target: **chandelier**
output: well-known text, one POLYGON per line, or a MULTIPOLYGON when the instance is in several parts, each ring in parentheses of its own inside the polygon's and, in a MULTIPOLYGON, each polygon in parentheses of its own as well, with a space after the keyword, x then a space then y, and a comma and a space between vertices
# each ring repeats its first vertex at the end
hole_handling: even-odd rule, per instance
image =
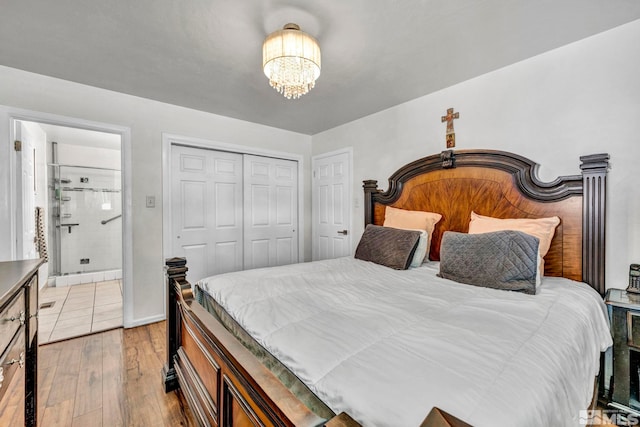
POLYGON ((315 81, 319 77, 321 69, 321 53, 317 41, 310 35, 300 30, 298 25, 290 23, 284 26, 282 30, 276 31, 267 36, 263 44, 263 69, 265 74, 269 79, 270 85, 288 99, 296 99, 309 92, 315 85, 315 81))

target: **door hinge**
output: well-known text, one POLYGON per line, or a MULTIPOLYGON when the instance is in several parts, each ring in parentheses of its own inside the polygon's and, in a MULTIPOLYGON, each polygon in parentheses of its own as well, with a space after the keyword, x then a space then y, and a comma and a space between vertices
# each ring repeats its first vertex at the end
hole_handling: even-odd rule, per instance
POLYGON ((19 140, 15 140, 14 143, 14 150, 18 152, 21 151, 22 151, 22 142, 19 140))

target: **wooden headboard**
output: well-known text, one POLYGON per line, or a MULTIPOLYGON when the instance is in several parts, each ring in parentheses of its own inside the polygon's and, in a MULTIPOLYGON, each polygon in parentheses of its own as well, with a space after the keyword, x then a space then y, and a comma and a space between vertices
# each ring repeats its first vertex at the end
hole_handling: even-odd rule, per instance
POLYGON ((404 166, 389 178, 389 189, 385 192, 377 188, 376 180, 364 180, 365 204, 365 224, 383 225, 386 205, 411 210, 437 212, 443 216, 433 232, 430 256, 431 260, 439 260, 440 241, 445 231, 467 232, 471 212, 499 218, 535 218, 558 216, 561 220, 545 259, 545 276, 560 276, 588 283, 603 296, 605 291, 605 230, 606 180, 609 154, 597 154, 580 157, 582 175, 560 177, 551 182, 541 182, 537 176, 538 164, 514 153, 486 150, 451 150, 417 160, 404 166))

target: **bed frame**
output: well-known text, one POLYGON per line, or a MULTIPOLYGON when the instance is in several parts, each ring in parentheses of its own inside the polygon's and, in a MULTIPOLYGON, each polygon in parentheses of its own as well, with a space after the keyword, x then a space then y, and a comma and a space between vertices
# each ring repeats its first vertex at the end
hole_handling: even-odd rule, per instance
MULTIPOLYGON (((545 275, 566 277, 588 283, 602 295, 605 291, 605 232, 606 182, 609 154, 598 154, 580 157, 581 175, 559 177, 552 182, 541 182, 537 176, 537 164, 519 155, 499 151, 477 150, 448 151, 417 160, 399 169, 389 180, 388 190, 383 192, 373 180, 364 181, 365 207, 365 224, 383 224, 385 206, 435 212, 443 215, 433 234, 430 255, 431 260, 438 260, 440 241, 445 230, 467 232, 471 210, 482 215, 503 218, 533 218, 557 216, 561 219, 545 261, 545 275)), ((210 314, 194 300, 190 285, 186 279, 186 259, 174 258, 166 260, 168 294, 167 321, 167 362, 162 372, 166 392, 180 388, 199 424, 217 426, 315 426, 321 421, 310 411, 265 367, 210 314)), ((326 423, 329 427, 352 426, 358 425, 345 414, 340 414, 326 423)))

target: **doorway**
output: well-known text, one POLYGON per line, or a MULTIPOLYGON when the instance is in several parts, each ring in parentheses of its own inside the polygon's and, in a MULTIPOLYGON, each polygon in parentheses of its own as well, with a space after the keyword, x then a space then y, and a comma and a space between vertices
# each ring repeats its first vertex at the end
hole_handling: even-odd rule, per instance
POLYGON ((351 208, 352 192, 352 148, 340 150, 315 156, 312 159, 312 231, 313 235, 312 260, 319 260, 328 259, 351 255, 352 249, 351 231, 352 227, 352 212, 351 208))
POLYGON ((122 134, 14 118, 11 125, 16 141, 16 258, 42 257, 47 260, 40 272, 39 344, 43 344, 123 326, 123 214, 122 167, 122 134))

